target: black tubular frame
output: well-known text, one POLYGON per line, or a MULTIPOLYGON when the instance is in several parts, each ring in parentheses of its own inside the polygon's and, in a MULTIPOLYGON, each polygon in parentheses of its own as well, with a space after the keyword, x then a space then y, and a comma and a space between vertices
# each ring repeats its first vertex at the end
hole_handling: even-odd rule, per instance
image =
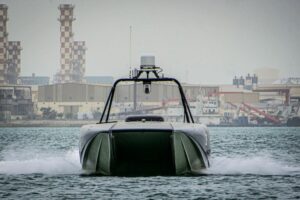
POLYGON ((158 76, 156 72, 152 71, 150 72, 153 72, 156 78, 149 78, 148 74, 150 73, 147 73, 147 78, 139 78, 139 76, 143 73, 139 72, 137 76, 133 78, 123 78, 116 80, 112 87, 107 100, 102 114, 100 119, 99 124, 104 123, 109 123, 108 121, 115 91, 117 84, 121 82, 135 82, 133 83, 140 82, 175 82, 178 86, 181 97, 182 104, 184 108, 184 122, 190 123, 194 123, 194 119, 193 118, 187 101, 182 87, 180 83, 177 79, 173 78, 162 78, 158 76), (106 117, 105 121, 103 121, 105 115, 106 113, 106 117))

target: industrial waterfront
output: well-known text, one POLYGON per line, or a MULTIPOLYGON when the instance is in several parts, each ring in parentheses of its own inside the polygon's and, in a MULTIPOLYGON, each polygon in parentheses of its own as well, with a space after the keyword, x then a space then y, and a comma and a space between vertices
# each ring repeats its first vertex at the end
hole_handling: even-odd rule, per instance
POLYGON ((223 1, 145 1, 141 0, 123 1, 75 0, 62 2, 58 0, 28 1, 14 1, 4 0, 0 4, 0 199, 300 199, 300 77, 299 42, 300 2, 290 0, 242 1, 229 0, 223 1))
MULTIPOLYGON (((28 125, 47 126, 46 119, 49 126, 60 125, 54 120, 64 120, 66 125, 81 125, 86 123, 82 120, 98 121, 102 111, 115 77, 111 76, 86 76, 86 41, 75 41, 73 29, 75 17, 74 11, 76 6, 69 4, 64 4, 57 6, 60 13, 58 20, 61 29, 56 31, 60 36, 60 69, 53 77, 45 76, 39 76, 34 73, 30 76, 20 76, 21 66, 20 56, 22 51, 21 41, 9 41, 6 23, 8 19, 8 6, 1 4, 0 9, 1 26, 0 31, 1 40, 0 47, 0 95, 1 99, 0 110, 1 126, 28 125)), ((227 84, 192 84, 187 82, 183 83, 183 88, 186 95, 196 122, 212 126, 300 126, 300 77, 280 78, 278 70, 270 68, 260 68, 250 74, 237 74, 228 80, 227 84)), ((138 109, 143 109, 145 114, 159 114, 173 121, 178 121, 181 117, 180 102, 175 91, 176 86, 169 84, 161 85, 157 84, 152 87, 152 98, 141 98, 133 104, 134 92, 134 85, 127 84, 123 86, 114 102, 116 110, 112 111, 116 113, 129 112, 138 113, 138 109)), ((139 85, 137 89, 141 90, 143 86, 139 85)))

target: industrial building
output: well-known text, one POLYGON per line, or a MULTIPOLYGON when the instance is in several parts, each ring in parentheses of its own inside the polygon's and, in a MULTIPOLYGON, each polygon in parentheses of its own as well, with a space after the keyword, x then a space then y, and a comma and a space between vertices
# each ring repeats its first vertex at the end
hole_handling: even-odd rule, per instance
POLYGON ((48 85, 50 82, 50 77, 46 76, 36 76, 33 72, 31 76, 19 76, 20 84, 26 86, 30 86, 31 88, 32 99, 35 108, 37 107, 38 97, 38 86, 43 85, 48 85))
POLYGON ((5 120, 18 119, 26 119, 32 117, 34 112, 30 86, 8 85, 3 85, 1 86, 0 87, 0 119, 1 121, 5 120))
MULTIPOLYGON (((105 101, 110 91, 111 85, 90 84, 78 83, 60 83, 62 84, 44 85, 39 87, 39 93, 38 102, 66 102, 70 101, 81 102, 101 102, 105 101)), ((161 102, 165 100, 173 100, 177 98, 179 93, 177 86, 173 85, 167 85, 153 84, 151 87, 151 97, 145 96, 147 95, 137 96, 138 100, 142 101, 155 102, 161 102)), ((218 87, 216 86, 185 85, 183 87, 187 97, 191 101, 196 101, 199 95, 204 96, 212 96, 218 94, 218 87)), ((132 83, 127 85, 121 85, 117 87, 115 101, 118 102, 133 102, 133 96, 134 88, 132 83)), ((137 84, 137 90, 143 90, 143 84, 137 84)))
POLYGON ((21 41, 9 41, 8 38, 7 26, 8 16, 8 8, 5 4, 0 4, 0 120, 2 121, 14 119, 19 119, 30 118, 33 114, 33 105, 31 93, 31 87, 27 86, 17 86, 20 82, 19 80, 21 59, 20 59, 22 47, 21 49, 21 41))
MULTIPOLYGON (((285 124, 289 118, 300 115, 300 81, 296 78, 286 78, 288 79, 274 81, 277 84, 251 84, 252 90, 244 87, 238 87, 237 84, 222 86, 220 87, 221 113, 224 117, 222 123, 228 124, 245 125, 280 125, 285 124)), ((232 83, 236 83, 236 78, 232 83)))
POLYGON ((74 5, 67 4, 63 4, 58 7, 60 11, 60 15, 59 19, 60 25, 60 68, 59 72, 55 76, 55 82, 59 83, 72 82, 79 82, 77 83, 83 82, 83 78, 85 71, 85 58, 86 46, 84 41, 74 41, 74 34, 72 29, 73 25, 73 22, 75 19, 73 15, 74 5))
POLYGON ((93 113, 97 112, 101 112, 105 101, 111 89, 111 85, 98 85, 79 83, 59 83, 57 84, 38 86, 38 110, 49 107, 59 113, 63 113, 65 116, 70 115, 75 116, 82 115, 80 116, 86 115, 92 118, 93 113))
MULTIPOLYGON (((289 117, 299 115, 300 109, 300 84, 287 84, 257 85, 251 90, 233 85, 224 85, 220 86, 183 84, 183 89, 189 102, 195 121, 208 124, 217 125, 281 125, 286 123, 289 117)), ((92 118, 97 119, 103 110, 106 99, 108 97, 112 84, 67 83, 61 83, 50 85, 43 85, 38 87, 37 110, 44 108, 50 108, 66 117, 71 115, 73 119, 83 119, 92 118)), ((151 95, 148 95, 143 92, 145 86, 139 82, 136 86, 137 95, 135 100, 135 88, 134 84, 122 84, 117 87, 112 109, 113 114, 130 112, 134 111, 134 102, 136 102, 136 110, 146 110, 153 114, 158 114, 175 121, 181 120, 182 114, 180 107, 180 102, 177 85, 171 84, 163 84, 151 83, 151 95)))
MULTIPOLYGON (((38 109, 45 107, 49 107, 56 111, 65 115, 72 113, 72 115, 86 115, 90 116, 95 112, 102 112, 103 107, 111 89, 111 85, 105 84, 66 83, 62 83, 58 84, 38 86, 38 109)), ((160 107, 165 106, 174 102, 180 102, 179 94, 177 86, 170 84, 163 85, 159 84, 151 84, 151 95, 143 95, 143 84, 137 84, 136 90, 138 91, 136 99, 138 104, 143 102, 144 105, 160 107)), ((202 102, 202 107, 203 111, 199 112, 201 115, 210 114, 218 114, 218 103, 219 101, 218 96, 219 88, 216 86, 185 85, 183 85, 183 88, 189 101, 192 102, 196 102, 204 96, 207 102, 202 102), (216 103, 211 103, 213 101, 216 103), (211 106, 209 111, 209 106, 211 106)), ((125 85, 121 85, 116 88, 116 92, 114 100, 114 106, 119 107, 127 106, 132 108, 134 100, 134 84, 127 84, 125 85)))
POLYGON ((5 4, 0 4, 0 84, 17 84, 18 82, 18 78, 20 74, 20 66, 21 62, 20 58, 21 52, 21 45, 20 41, 9 41, 8 39, 7 24, 8 18, 7 13, 8 15, 8 8, 5 4))

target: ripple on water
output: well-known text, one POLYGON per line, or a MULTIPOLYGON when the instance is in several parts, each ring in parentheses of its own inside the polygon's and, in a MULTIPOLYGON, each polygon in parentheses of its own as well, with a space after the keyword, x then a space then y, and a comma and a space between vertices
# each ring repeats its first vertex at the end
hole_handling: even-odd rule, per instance
POLYGON ((126 199, 171 199, 180 198, 184 199, 211 198, 221 199, 231 198, 243 199, 264 198, 295 199, 300 197, 300 155, 300 129, 294 128, 210 128, 212 152, 212 167, 204 172, 208 175, 195 177, 99 177, 81 176, 78 149, 78 142, 79 128, 5 128, 0 130, 0 199, 9 198, 13 199, 20 198, 81 198, 94 199, 98 198, 109 199, 121 198, 126 199))

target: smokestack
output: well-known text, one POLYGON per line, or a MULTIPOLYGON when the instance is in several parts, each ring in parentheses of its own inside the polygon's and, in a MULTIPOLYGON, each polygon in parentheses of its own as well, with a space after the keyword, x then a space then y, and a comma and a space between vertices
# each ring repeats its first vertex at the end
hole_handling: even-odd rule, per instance
POLYGON ((61 56, 60 61, 61 68, 60 73, 59 82, 72 82, 72 59, 73 57, 72 52, 73 44, 73 37, 72 24, 75 19, 73 16, 73 12, 74 6, 69 4, 63 4, 59 6, 60 14, 60 19, 59 17, 60 25, 60 52, 61 56))
POLYGON ((73 77, 72 77, 75 82, 82 82, 85 71, 85 53, 86 49, 85 42, 83 41, 74 41, 73 46, 73 55, 72 70, 73 74, 72 72, 73 77))
POLYGON ((82 82, 85 71, 85 55, 86 47, 84 41, 74 41, 73 37, 74 35, 72 29, 72 24, 75 19, 73 15, 74 6, 69 4, 63 4, 59 6, 60 14, 60 19, 59 17, 60 25, 60 40, 61 44, 60 51, 61 55, 60 62, 61 68, 59 72, 55 78, 57 82, 82 82))
POLYGON ((4 84, 7 82, 6 79, 5 72, 7 71, 6 62, 6 48, 5 48, 7 45, 7 26, 6 26, 8 18, 7 17, 7 11, 8 7, 6 5, 2 4, 0 4, 0 43, 0 84, 4 84))
POLYGON ((20 74, 20 67, 21 59, 20 61, 21 46, 21 42, 19 41, 8 41, 8 37, 7 28, 6 24, 8 20, 7 14, 8 8, 5 4, 0 4, 0 84, 18 84, 18 78, 20 74))

